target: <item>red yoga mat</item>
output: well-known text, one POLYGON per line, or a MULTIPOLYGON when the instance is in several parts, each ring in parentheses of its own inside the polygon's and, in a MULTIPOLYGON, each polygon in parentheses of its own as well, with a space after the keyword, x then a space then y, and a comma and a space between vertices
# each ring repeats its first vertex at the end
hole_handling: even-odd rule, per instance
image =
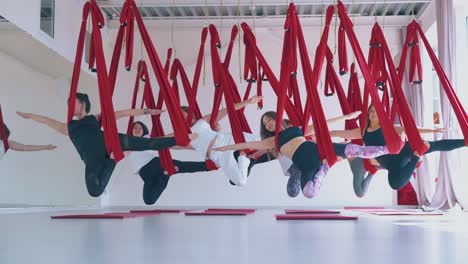
POLYGON ((379 207, 377 206, 373 207, 371 206, 367 207, 363 206, 365 207, 352 206, 348 206, 343 208, 346 210, 377 210, 386 209, 383 207, 379 207))
POLYGON ((276 220, 357 220, 358 218, 359 217, 353 216, 346 216, 335 214, 279 214, 281 215, 276 215, 276 220))
POLYGON ((74 215, 67 215, 51 216, 51 219, 119 219, 130 218, 131 216, 120 215, 114 214, 76 214, 74 215))
POLYGON ((223 213, 228 212, 226 213, 233 212, 237 212, 249 214, 253 213, 257 210, 255 209, 228 209, 212 208, 208 208, 210 209, 206 209, 205 212, 214 212, 223 213))
POLYGON ((439 216, 443 215, 443 213, 425 212, 407 212, 403 211, 397 212, 398 211, 395 211, 391 212, 369 212, 374 215, 385 216, 439 216))
POLYGON ((206 211, 202 212, 186 212, 185 215, 188 216, 245 216, 249 214, 250 213, 239 211, 206 211))
POLYGON ((185 212, 185 210, 171 209, 155 209, 153 210, 132 210, 129 212, 134 213, 142 213, 153 214, 170 213, 178 213, 185 212))
POLYGON ((285 210, 285 213, 288 214, 339 214, 340 212, 341 211, 329 210, 285 210))

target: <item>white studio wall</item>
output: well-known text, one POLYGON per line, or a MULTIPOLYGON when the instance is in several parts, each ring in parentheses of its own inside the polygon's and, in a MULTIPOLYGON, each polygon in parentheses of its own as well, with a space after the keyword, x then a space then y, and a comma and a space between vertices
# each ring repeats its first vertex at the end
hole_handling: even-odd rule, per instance
MULTIPOLYGON (((27 144, 53 144, 58 146, 57 150, 44 152, 23 152, 9 151, 1 162, 0 171, 2 182, 0 186, 0 204, 21 205, 89 205, 96 204, 99 200, 88 196, 84 183, 84 166, 68 138, 57 133, 42 125, 23 119, 16 115, 15 111, 33 112, 43 114, 62 121, 66 121, 66 114, 69 83, 67 78, 55 79, 37 72, 27 65, 0 51, 0 77, 2 84, 0 95, 5 120, 11 131, 11 139, 27 144)), ((89 92, 95 97, 94 89, 88 89, 85 84, 81 89, 89 92)))

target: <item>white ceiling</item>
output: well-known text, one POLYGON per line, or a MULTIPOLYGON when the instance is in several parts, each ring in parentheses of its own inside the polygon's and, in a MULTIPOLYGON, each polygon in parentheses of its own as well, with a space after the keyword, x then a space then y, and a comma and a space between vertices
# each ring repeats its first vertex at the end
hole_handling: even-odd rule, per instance
MULTIPOLYGON (((267 18, 284 16, 286 14, 289 1, 285 0, 219 0, 215 1, 191 0, 135 0, 144 19, 200 19, 213 18, 222 16, 228 19, 240 17, 247 18, 253 15, 267 18)), ((409 16, 413 14, 418 17, 430 4, 431 0, 345 0, 344 3, 349 13, 355 16, 363 17, 368 16, 409 16)), ((305 17, 311 17, 322 16, 327 6, 335 1, 329 0, 309 0, 305 1, 297 0, 293 1, 296 5, 299 15, 305 17)), ((118 19, 124 0, 98 0, 98 3, 101 7, 105 15, 110 19, 118 19)))

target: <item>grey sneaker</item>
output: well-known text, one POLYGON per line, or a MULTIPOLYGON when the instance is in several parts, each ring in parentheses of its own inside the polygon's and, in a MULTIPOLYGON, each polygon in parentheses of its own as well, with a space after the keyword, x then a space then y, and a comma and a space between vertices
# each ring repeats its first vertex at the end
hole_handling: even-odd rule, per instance
POLYGON ((288 170, 290 176, 287 183, 287 192, 288 196, 293 197, 294 197, 298 196, 301 191, 301 171, 293 164, 288 170))

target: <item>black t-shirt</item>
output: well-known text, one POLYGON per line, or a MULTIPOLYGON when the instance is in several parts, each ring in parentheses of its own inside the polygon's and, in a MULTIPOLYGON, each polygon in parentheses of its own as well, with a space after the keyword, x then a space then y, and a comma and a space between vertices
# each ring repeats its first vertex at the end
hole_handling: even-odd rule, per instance
POLYGON ((100 123, 94 115, 89 115, 79 120, 72 120, 68 125, 68 133, 71 140, 81 158, 85 164, 93 163, 99 161, 103 159, 109 159, 105 144, 104 137, 103 133, 100 126, 100 123))

